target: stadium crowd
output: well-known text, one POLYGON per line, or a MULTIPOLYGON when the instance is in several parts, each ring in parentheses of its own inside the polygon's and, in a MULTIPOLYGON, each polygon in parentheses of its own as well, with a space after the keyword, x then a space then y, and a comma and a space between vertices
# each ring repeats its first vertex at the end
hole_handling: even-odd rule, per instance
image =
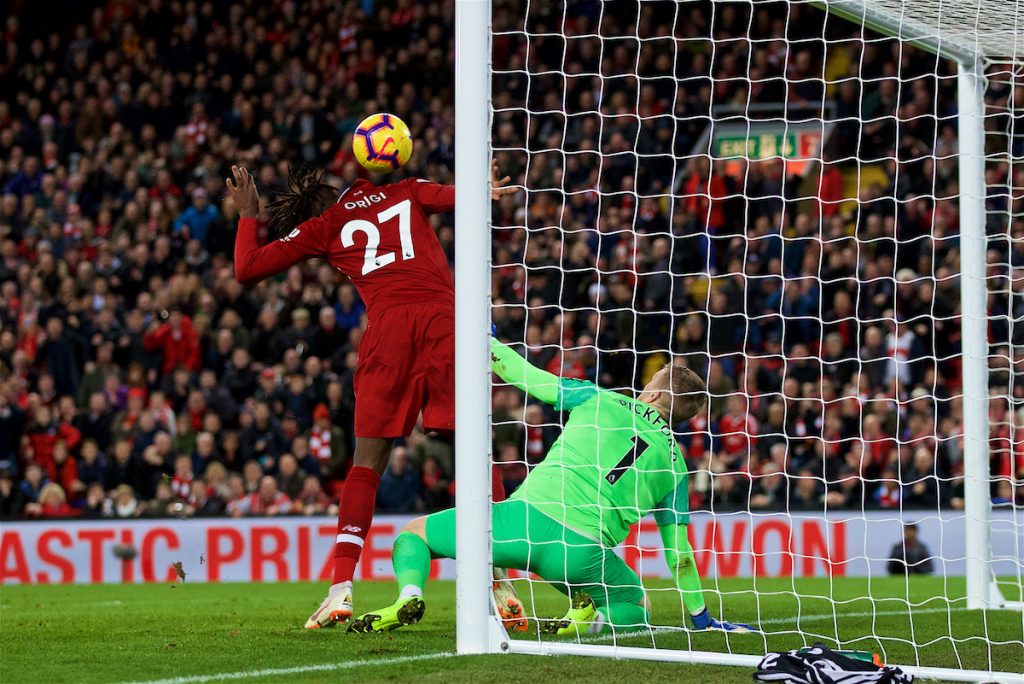
MULTIPOLYGON (((564 16, 556 3, 534 3, 523 34, 524 2, 495 3, 495 157, 524 189, 495 208, 494 316, 501 339, 523 342, 530 361, 553 372, 626 390, 640 385, 672 352, 708 378, 709 410, 677 429, 691 468, 691 507, 777 509, 963 506, 956 173, 952 67, 887 41, 860 43, 852 26, 822 22, 810 7, 764 2, 750 19, 748 4, 708 9, 583 0, 564 16), (714 105, 744 106, 754 99, 820 110, 835 126, 823 152, 826 163, 803 178, 771 159, 735 169, 693 153, 714 105), (854 156, 870 161, 882 180, 844 202, 842 175, 858 168, 854 156), (759 41, 722 40, 748 31, 759 41)), ((230 163, 254 168, 264 198, 283 188, 289 163, 322 164, 344 186, 363 172, 350 153, 350 132, 364 115, 386 109, 408 122, 416 140, 413 159, 399 174, 453 182, 453 3, 409 0, 345 2, 86 1, 35 40, 17 16, 8 16, 0 41, 0 405, 0 517, 98 517, 314 514, 335 510, 335 493, 351 460, 354 364, 366 317, 355 290, 324 263, 310 263, 248 290, 235 281, 231 260, 236 212, 221 190, 230 163)), ((1024 266, 1024 171, 996 161, 988 167, 991 248, 992 386, 1010 398, 992 400, 993 501, 1007 504, 1024 493, 1023 387, 1011 384, 1019 341, 1010 322, 1021 303, 1013 270, 1024 266)), ((377 500, 382 511, 408 512, 451 505, 455 481, 450 442, 418 432, 396 445, 377 500)), ((558 435, 559 415, 500 385, 494 392, 494 453, 511 492, 558 435)), ((435 219, 440 240, 452 259, 454 233, 451 216, 435 219)), ((1008 109, 1009 89, 995 82, 988 95, 993 109, 1008 109)))

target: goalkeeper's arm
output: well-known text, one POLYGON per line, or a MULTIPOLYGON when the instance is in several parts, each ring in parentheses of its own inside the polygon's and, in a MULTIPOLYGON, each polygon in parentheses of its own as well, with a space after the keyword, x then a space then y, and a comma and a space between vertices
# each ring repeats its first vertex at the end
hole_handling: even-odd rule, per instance
POLYGON ((659 526, 669 569, 674 577, 676 586, 682 594, 684 604, 691 617, 706 611, 700 577, 695 563, 693 550, 688 539, 687 524, 671 522, 659 526))
POLYGON ((511 348, 492 337, 491 344, 492 370, 504 381, 527 393, 531 397, 553 406, 559 410, 571 410, 591 398, 600 390, 591 383, 584 381, 562 378, 533 366, 511 348))
MULTIPOLYGON (((748 632, 759 631, 755 627, 742 623, 732 623, 712 617, 705 603, 700 579, 687 533, 688 525, 683 522, 659 520, 659 527, 666 554, 666 558, 675 580, 676 585, 682 595, 684 604, 694 627, 699 630, 708 629, 733 632, 748 632)), ((655 513, 656 520, 661 511, 655 513)))

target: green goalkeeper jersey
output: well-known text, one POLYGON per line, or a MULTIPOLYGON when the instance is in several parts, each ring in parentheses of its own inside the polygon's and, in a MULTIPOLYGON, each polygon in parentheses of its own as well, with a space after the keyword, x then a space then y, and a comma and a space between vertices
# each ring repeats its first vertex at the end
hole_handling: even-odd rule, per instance
POLYGON ((507 346, 492 340, 492 369, 504 380, 538 399, 570 413, 563 431, 542 462, 533 470, 511 498, 522 499, 540 511, 569 528, 614 547, 624 540, 631 525, 653 510, 659 525, 687 522, 687 470, 671 426, 654 407, 621 394, 601 389, 589 382, 561 378, 533 367, 507 346))

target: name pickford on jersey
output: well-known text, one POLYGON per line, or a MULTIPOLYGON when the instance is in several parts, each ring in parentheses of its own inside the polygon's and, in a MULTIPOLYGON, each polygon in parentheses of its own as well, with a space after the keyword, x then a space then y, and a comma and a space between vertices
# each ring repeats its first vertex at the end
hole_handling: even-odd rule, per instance
POLYGON ((619 404, 624 407, 631 408, 635 414, 643 419, 662 432, 667 437, 672 437, 672 430, 670 425, 664 419, 656 409, 648 405, 639 403, 624 398, 619 400, 619 404))

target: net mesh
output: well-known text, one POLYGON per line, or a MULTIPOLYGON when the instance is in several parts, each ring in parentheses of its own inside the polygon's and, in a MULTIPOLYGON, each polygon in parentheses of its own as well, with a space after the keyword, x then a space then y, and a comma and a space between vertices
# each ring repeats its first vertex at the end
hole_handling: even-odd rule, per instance
MULTIPOLYGON (((673 508, 691 511, 689 533, 708 608, 718 618, 761 625, 760 635, 712 634, 691 630, 683 597, 665 564, 657 522, 644 512, 616 553, 643 578, 651 611, 644 624, 576 639, 596 643, 755 654, 816 643, 876 652, 887 662, 1013 672, 1024 659, 1024 620, 1019 612, 965 610, 965 541, 972 523, 964 511, 963 383, 989 384, 993 568, 1007 599, 1021 601, 1024 545, 1024 384, 1016 379, 1024 357, 1024 85, 1020 3, 919 3, 932 9, 903 13, 904 3, 827 3, 896 10, 906 20, 903 40, 884 36, 809 2, 496 1, 493 7, 492 144, 496 161, 521 189, 494 206, 492 315, 499 335, 540 369, 633 396, 669 361, 683 361, 708 384, 708 407, 673 428, 687 468, 686 489, 673 508), (957 66, 909 42, 936 32, 1003 58, 986 61, 985 160, 990 378, 962 378, 960 321, 957 66)), ((502 383, 494 385, 494 457, 510 492, 546 461, 569 416, 502 383)), ((558 479, 566 526, 598 506, 597 525, 631 517, 606 507, 608 482, 597 482, 598 501, 579 499, 578 479, 601 480, 601 438, 594 453, 565 457, 543 477, 558 479)), ((532 619, 560 617, 571 604, 533 573, 512 573, 532 619)), ((646 464, 642 453, 632 462, 634 490, 678 468, 646 464)), ((604 558, 594 566, 605 587, 628 585, 604 558)), ((587 530, 574 529, 563 545, 586 547, 587 530)), ((532 539, 529 568, 537 572, 544 550, 532 539)), ((590 426, 599 433, 606 420, 598 409, 590 426)), ((521 638, 540 639, 540 620, 521 638)))
POLYGON ((897 31, 889 31, 905 41, 924 41, 964 58, 977 53, 989 58, 1018 58, 1024 46, 1024 11, 1017 3, 1000 0, 944 1, 931 1, 908 3, 898 0, 828 0, 819 4, 826 5, 830 11, 843 14, 862 24, 884 23, 894 27, 897 31))

